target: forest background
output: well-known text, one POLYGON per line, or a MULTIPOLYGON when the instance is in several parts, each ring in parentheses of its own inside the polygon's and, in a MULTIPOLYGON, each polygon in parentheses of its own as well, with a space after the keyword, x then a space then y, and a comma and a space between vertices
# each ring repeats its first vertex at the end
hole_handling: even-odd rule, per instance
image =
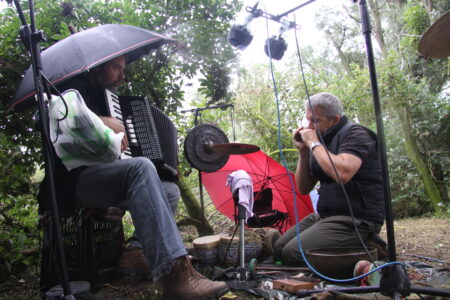
MULTIPOLYGON (((37 27, 48 35, 48 43, 42 43, 43 49, 69 35, 68 24, 78 31, 101 24, 112 23, 128 24, 150 29, 170 36, 180 41, 181 48, 173 54, 163 49, 129 66, 127 84, 119 91, 123 95, 145 96, 169 115, 176 125, 180 139, 180 186, 182 193, 177 219, 179 227, 194 226, 199 235, 210 234, 227 222, 226 218, 218 213, 206 198, 205 211, 200 208, 197 172, 189 166, 183 154, 183 139, 194 124, 194 115, 180 112, 187 107, 203 107, 220 104, 234 103, 233 117, 237 141, 256 145, 279 161, 277 110, 269 62, 247 66, 242 65, 239 53, 227 43, 227 33, 237 13, 243 9, 243 3, 237 0, 144 1, 38 0, 35 7, 37 27)), ((394 218, 426 216, 448 217, 450 213, 449 187, 450 105, 449 101, 450 87, 447 59, 425 59, 418 54, 417 45, 423 33, 437 18, 450 9, 448 0, 367 0, 372 26, 372 37, 376 50, 376 64, 383 114, 394 218)), ((0 129, 0 282, 27 270, 37 269, 42 232, 38 225, 38 205, 36 199, 38 185, 43 176, 43 163, 40 137, 33 124, 33 108, 11 115, 3 116, 23 74, 30 63, 30 57, 18 38, 19 20, 14 6, 0 10, 0 129)), ((336 1, 334 8, 322 6, 315 17, 316 28, 326 37, 320 48, 300 46, 306 84, 310 95, 323 91, 334 93, 342 100, 349 118, 376 130, 368 68, 362 36, 358 5, 350 1, 336 1)), ((274 63, 274 73, 279 99, 281 145, 290 169, 295 170, 297 155, 292 149, 291 134, 304 117, 303 100, 307 98, 297 55, 291 51, 282 60, 274 63)), ((202 113, 201 121, 216 124, 231 137, 233 130, 229 111, 207 110, 202 113)), ((20 1, 27 11, 27 1, 20 1)), ((2 5, 10 1, 0 0, 2 5)), ((132 230, 128 224, 127 234, 132 230)))

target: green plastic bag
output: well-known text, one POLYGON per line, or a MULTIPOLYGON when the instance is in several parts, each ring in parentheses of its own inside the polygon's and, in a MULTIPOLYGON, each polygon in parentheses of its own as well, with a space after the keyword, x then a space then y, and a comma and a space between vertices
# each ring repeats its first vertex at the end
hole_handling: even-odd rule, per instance
POLYGON ((61 94, 67 104, 67 110, 63 100, 59 97, 52 97, 49 103, 50 136, 55 149, 56 153, 68 170, 83 166, 89 166, 98 165, 117 160, 121 152, 121 141, 123 137, 123 133, 116 133, 102 122, 100 118, 87 107, 81 95, 77 90, 71 89, 61 94), (67 116, 65 117, 67 111, 67 116))

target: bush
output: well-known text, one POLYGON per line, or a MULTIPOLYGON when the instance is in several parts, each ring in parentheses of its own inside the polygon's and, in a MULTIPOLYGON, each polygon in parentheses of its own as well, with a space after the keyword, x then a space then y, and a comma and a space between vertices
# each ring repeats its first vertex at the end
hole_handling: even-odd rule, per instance
POLYGON ((37 267, 39 262, 39 249, 40 233, 37 225, 38 221, 37 208, 37 203, 34 197, 30 195, 21 196, 17 197, 0 195, 0 282, 13 275, 18 276, 22 272, 31 267, 37 267))

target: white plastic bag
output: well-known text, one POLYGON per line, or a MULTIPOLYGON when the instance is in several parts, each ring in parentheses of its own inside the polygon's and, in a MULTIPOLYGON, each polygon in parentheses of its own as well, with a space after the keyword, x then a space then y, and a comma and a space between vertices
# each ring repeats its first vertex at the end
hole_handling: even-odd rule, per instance
POLYGON ((123 133, 116 133, 102 122, 100 118, 87 107, 81 95, 77 90, 72 89, 65 91, 62 95, 67 105, 67 109, 62 99, 54 96, 49 102, 50 136, 54 146, 56 153, 68 170, 83 166, 89 166, 98 165, 117 160, 121 152, 121 141, 123 137, 123 133), (67 118, 64 117, 67 111, 67 118))

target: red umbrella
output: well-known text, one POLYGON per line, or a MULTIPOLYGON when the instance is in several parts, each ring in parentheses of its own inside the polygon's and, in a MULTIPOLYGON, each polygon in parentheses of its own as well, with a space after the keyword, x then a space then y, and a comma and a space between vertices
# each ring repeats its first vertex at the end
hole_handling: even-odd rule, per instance
MULTIPOLYGON (((277 210, 288 214, 288 221, 283 231, 295 225, 294 198, 292 190, 292 186, 285 168, 276 161, 261 151, 258 151, 250 154, 234 155, 230 155, 228 162, 222 168, 215 172, 209 173, 202 172, 202 180, 205 187, 216 208, 222 213, 234 221, 234 203, 230 188, 226 185, 227 179, 227 175, 237 170, 243 170, 247 172, 252 179, 254 190, 255 192, 262 191, 268 188, 272 190, 272 209, 277 210)), ((297 203, 298 219, 300 220, 309 214, 313 212, 313 209, 309 195, 301 195, 295 187, 295 200, 297 203)), ((295 186, 295 175, 290 172, 292 180, 295 186)), ((255 202, 254 206, 257 206, 258 197, 255 197, 255 202)))

